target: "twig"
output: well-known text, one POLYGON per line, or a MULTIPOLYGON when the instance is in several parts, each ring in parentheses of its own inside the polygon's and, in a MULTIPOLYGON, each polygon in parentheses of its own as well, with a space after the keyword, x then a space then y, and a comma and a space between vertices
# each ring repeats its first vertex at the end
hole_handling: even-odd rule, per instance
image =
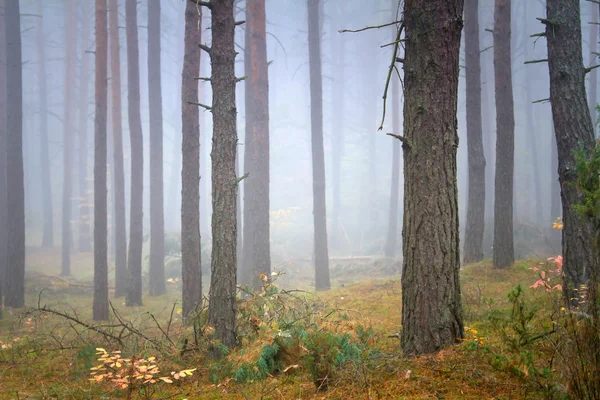
POLYGON ((245 173, 245 174, 237 179, 237 182, 238 184, 243 180, 249 176, 249 173, 245 173))
POLYGON ((396 24, 401 23, 403 23, 403 21, 394 21, 392 22, 380 25, 372 26, 366 26, 366 27, 355 30, 345 29, 337 31, 340 33, 355 33, 360 32, 371 29, 378 29, 396 24))
POLYGON ((539 63, 548 62, 548 61, 547 57, 546 59, 538 59, 525 61, 524 64, 532 64, 539 63))
MULTIPOLYGON (((392 56, 392 61, 389 67, 388 73, 384 90, 383 99, 383 103, 382 120, 380 126, 377 130, 382 130, 385 119, 386 113, 387 94, 388 92, 390 83, 396 60, 398 57, 398 49, 399 45, 398 43, 394 46, 394 50, 392 56)), ((404 23, 402 22, 397 32, 396 38, 396 42, 399 42, 404 27, 404 23)))
POLYGON ((209 106, 201 103, 196 102, 188 101, 188 104, 193 105, 199 106, 202 107, 208 111, 212 111, 212 107, 209 106))
POLYGON ((550 98, 546 98, 544 99, 536 100, 531 103, 533 104, 545 102, 549 102, 550 100, 550 98))
POLYGON ((409 148, 411 147, 409 140, 404 136, 392 133, 387 133, 387 135, 395 138, 399 140, 405 145, 409 148))

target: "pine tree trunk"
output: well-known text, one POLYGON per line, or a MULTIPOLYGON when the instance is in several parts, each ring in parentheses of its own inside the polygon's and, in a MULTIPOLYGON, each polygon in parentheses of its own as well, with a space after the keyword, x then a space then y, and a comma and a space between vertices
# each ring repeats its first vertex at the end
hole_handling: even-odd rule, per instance
MULTIPOLYGON (((590 3, 592 19, 589 34, 589 48, 590 60, 596 60, 595 62, 590 61, 590 65, 597 65, 598 62, 597 57, 597 46, 599 38, 598 20, 599 14, 599 4, 590 1, 590 3)), ((590 71, 589 88, 590 86, 589 95, 589 107, 594 131, 597 131, 597 114, 596 107, 598 104, 597 96, 598 78, 597 80, 598 72, 596 68, 595 68, 590 71)))
POLYGON ((459 278, 460 261, 457 190, 457 169, 456 160, 458 141, 456 116, 457 112, 460 37, 462 28, 463 0, 404 0, 405 47, 404 137, 408 140, 403 144, 405 184, 403 242, 404 264, 402 274, 402 323, 401 344, 405 355, 417 355, 436 352, 458 342, 464 335, 459 278))
POLYGON ((161 68, 160 17, 161 13, 160 0, 148 1, 148 82, 149 88, 150 136, 150 239, 149 294, 154 297, 166 293, 164 266, 165 251, 164 246, 164 208, 163 187, 164 183, 163 172, 163 146, 161 68))
POLYGON ((581 202, 582 198, 575 185, 577 178, 573 153, 581 147, 590 152, 594 146, 594 134, 585 89, 585 71, 582 55, 580 5, 579 0, 547 0, 546 34, 548 45, 548 52, 550 79, 550 95, 558 155, 558 169, 561 192, 563 220, 562 240, 563 246, 563 268, 568 283, 564 289, 568 300, 575 296, 572 290, 587 282, 593 266, 594 255, 593 236, 593 229, 590 223, 581 219, 574 209, 574 205, 581 202))
POLYGON ((107 58, 108 48, 107 17, 107 0, 96 0, 95 19, 95 36, 96 40, 95 63, 95 104, 94 143, 95 147, 94 156, 94 287, 93 320, 107 320, 109 315, 108 292, 108 254, 107 241, 108 237, 107 224, 107 58))
POLYGON ((6 99, 12 99, 6 102, 6 135, 7 217, 6 227, 8 232, 6 280, 4 305, 8 307, 19 308, 24 306, 25 244, 24 181, 23 158, 23 129, 22 54, 21 45, 20 10, 18 1, 5 1, 4 7, 6 42, 6 99))
POLYGON ((319 26, 319 18, 320 0, 307 0, 308 14, 308 34, 311 108, 311 132, 312 154, 313 180, 314 252, 315 274, 315 289, 320 290, 330 290, 329 260, 328 253, 326 212, 324 151, 323 142, 323 110, 322 91, 321 38, 319 26))
POLYGON ((465 40, 466 62, 466 99, 468 158, 468 200, 463 263, 471 263, 481 261, 483 257, 483 245, 485 210, 485 171, 486 163, 484 155, 482 132, 480 49, 478 11, 478 0, 465 0, 465 40))
POLYGON ((130 206, 130 235, 128 259, 128 285, 126 299, 126 306, 142 306, 142 256, 143 234, 143 139, 140 110, 139 47, 138 42, 137 9, 137 0, 125 0, 126 13, 127 70, 128 98, 128 114, 131 145, 131 183, 130 206))
POLYGON ((183 162, 182 167, 181 241, 182 263, 182 281, 183 285, 182 312, 185 318, 202 302, 201 249, 201 239, 199 221, 199 190, 201 179, 199 175, 200 151, 199 112, 198 106, 190 103, 198 103, 198 81, 194 79, 199 76, 200 68, 200 50, 201 36, 200 19, 196 5, 187 0, 185 12, 185 44, 182 80, 182 144, 181 149, 183 162))
POLYGON ((236 247, 237 231, 236 212, 238 184, 235 172, 237 139, 236 126, 236 100, 235 96, 236 82, 234 65, 235 61, 234 36, 235 23, 234 19, 233 0, 222 0, 212 3, 211 17, 212 23, 212 48, 210 53, 212 69, 211 81, 213 97, 212 105, 213 123, 213 136, 211 157, 212 167, 212 248, 209 314, 209 323, 215 330, 215 338, 225 346, 231 348, 236 344, 235 331, 236 265, 236 247))
MULTIPOLYGON (((6 57, 5 24, 4 13, 0 13, 0 319, 2 319, 3 297, 3 292, 6 285, 7 251, 8 230, 7 229, 7 174, 6 176, 7 166, 6 161, 7 153, 6 104, 6 57)), ((0 0, 0 5, 4 10, 4 0, 0 0)))
POLYGON ((114 180, 113 184, 114 206, 115 254, 115 297, 126 296, 128 279, 127 268, 127 246, 126 223, 125 190, 123 148, 122 127, 121 77, 120 66, 119 32, 118 19, 118 6, 119 0, 109 0, 110 47, 111 72, 110 76, 111 96, 111 106, 113 153, 114 180))
POLYGON ((514 108, 511 65, 511 0, 495 0, 494 47, 494 64, 497 132, 496 149, 494 220, 494 230, 493 263, 496 268, 509 268, 514 262, 513 215, 514 157, 514 108))

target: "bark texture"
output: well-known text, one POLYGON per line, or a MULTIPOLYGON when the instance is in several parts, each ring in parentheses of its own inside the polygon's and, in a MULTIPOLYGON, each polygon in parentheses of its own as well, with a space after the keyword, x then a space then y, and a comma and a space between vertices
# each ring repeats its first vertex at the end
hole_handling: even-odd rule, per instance
POLYGON ((127 247, 126 224, 125 190, 123 150, 122 125, 122 115, 120 57, 119 42, 118 10, 119 0, 109 0, 110 52, 111 72, 110 76, 111 96, 111 108, 114 176, 113 185, 114 204, 115 256, 115 297, 126 296, 128 279, 127 268, 127 247))
POLYGON ((404 4, 404 20, 406 32, 404 114, 404 135, 408 142, 403 144, 405 186, 403 240, 404 264, 402 274, 402 325, 401 344, 405 355, 417 355, 436 352, 454 344, 464 336, 459 279, 460 266, 457 191, 457 173, 456 158, 458 143, 456 114, 457 110, 460 38, 462 27, 463 2, 459 0, 406 0, 404 4))
POLYGON ((143 235, 143 141, 140 111, 139 47, 138 40, 137 11, 137 0, 126 0, 125 4, 127 53, 128 113, 131 147, 131 184, 130 207, 130 234, 128 260, 128 285, 126 299, 126 306, 142 306, 142 257, 143 235))
POLYGON ((467 264, 483 260, 483 245, 485 210, 485 169, 486 163, 484 154, 483 143, 481 101, 481 75, 479 29, 478 8, 478 0, 465 0, 465 40, 466 62, 466 109, 468 156, 468 203, 463 261, 467 264))
POLYGON ((212 3, 211 13, 212 29, 212 48, 210 53, 212 69, 211 80, 213 99, 212 103, 213 125, 213 136, 211 157, 212 167, 212 247, 209 322, 215 329, 215 338, 231 349, 236 343, 235 331, 236 267, 236 245, 237 233, 236 202, 238 183, 235 172, 237 140, 236 125, 236 99, 235 95, 236 81, 234 66, 235 59, 234 38, 234 30, 235 26, 233 0, 223 0, 212 3))
POLYGON ((514 162, 514 105, 512 83, 511 60, 511 0, 495 0, 494 23, 494 63, 496 114, 496 157, 495 180, 494 226, 493 264, 497 268, 509 268, 514 262, 513 216, 514 162))
POLYGON ((107 320, 109 315, 108 290, 108 257, 107 204, 107 67, 108 45, 107 20, 107 0, 96 0, 95 7, 95 31, 96 40, 95 63, 95 80, 94 157, 94 285, 93 320, 107 320))
POLYGON ((150 244, 149 277, 149 294, 154 297, 166 293, 164 266, 165 251, 164 246, 164 205, 163 188, 164 184, 163 171, 163 148, 161 62, 160 24, 161 6, 160 0, 148 1, 148 72, 150 124, 149 128, 150 142, 150 244))
POLYGON ((269 188, 270 184, 269 157, 269 95, 267 57, 265 0, 248 0, 246 5, 245 90, 245 107, 246 119, 244 149, 244 171, 249 176, 244 180, 243 243, 243 266, 244 278, 241 282, 258 289, 263 285, 258 275, 263 274, 269 276, 271 271, 270 244, 269 188))
MULTIPOLYGON (((592 17, 591 24, 589 30, 589 48, 590 60, 596 60, 594 61, 590 61, 590 65, 598 65, 597 52, 597 46, 599 38, 598 20, 599 14, 599 5, 590 1, 589 5, 592 17)), ((594 131, 597 131, 597 114, 596 107, 598 102, 597 98, 598 74, 597 68, 590 71, 589 88, 589 104, 591 117, 594 131)))
POLYGON ((197 105, 193 104, 198 102, 198 81, 194 79, 199 76, 201 55, 199 45, 201 41, 201 28, 199 24, 201 19, 196 6, 190 0, 186 3, 185 16, 184 57, 182 77, 182 175, 181 235, 183 297, 182 302, 182 313, 185 318, 202 302, 201 249, 201 242, 199 214, 200 207, 199 202, 200 178, 199 174, 200 162, 200 147, 199 110, 197 105))
POLYGON ((568 284, 563 287, 568 299, 574 297, 572 289, 586 283, 592 270, 594 257, 593 226, 586 220, 582 220, 574 209, 574 205, 583 200, 574 184, 577 179, 573 152, 581 147, 590 152, 594 145, 594 134, 585 89, 585 71, 582 55, 580 5, 578 0, 548 0, 546 31, 547 38, 550 80, 550 97, 558 155, 558 171, 561 190, 563 221, 562 239, 563 249, 563 268, 568 284))
POLYGON ((313 178, 313 206, 314 240, 315 290, 329 290, 330 283, 326 213, 324 150, 323 141, 323 111, 322 88, 321 41, 319 18, 320 6, 320 0, 307 0, 308 14, 308 35, 309 57, 310 85, 311 125, 312 160, 313 178))

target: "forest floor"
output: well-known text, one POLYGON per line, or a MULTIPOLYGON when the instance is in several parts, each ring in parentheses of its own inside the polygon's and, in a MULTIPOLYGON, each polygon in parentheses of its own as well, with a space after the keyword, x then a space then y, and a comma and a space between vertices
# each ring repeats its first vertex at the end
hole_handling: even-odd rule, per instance
POLYGON ((334 275, 333 290, 316 293, 281 289, 276 282, 266 284, 266 290, 240 302, 240 347, 218 361, 208 355, 210 331, 199 323, 195 329, 181 325, 178 306, 180 293, 172 286, 164 297, 144 297, 144 307, 126 308, 123 299, 114 300, 111 322, 91 327, 91 255, 75 255, 73 262, 73 278, 65 279, 58 277, 60 265, 59 253, 40 252, 28 256, 27 291, 27 310, 4 310, 4 320, 0 322, 0 399, 110 399, 114 398, 189 399, 493 399, 546 398, 561 385, 548 343, 543 340, 526 340, 515 347, 513 338, 524 336, 519 327, 530 330, 524 337, 532 339, 548 330, 548 317, 560 309, 560 291, 529 288, 541 276, 533 268, 552 269, 550 262, 535 260, 520 261, 508 270, 495 270, 488 261, 462 267, 461 276, 466 340, 437 354, 412 358, 403 357, 397 336, 401 315, 401 284, 397 276, 376 279, 378 264, 371 261, 355 268, 354 283, 334 275), (93 377, 109 372, 89 369, 103 364, 100 347, 116 357, 135 357, 153 364, 128 388, 119 388, 118 369, 123 376, 132 374, 125 359, 113 364, 114 374, 97 381, 93 377), (520 283, 524 289, 521 306, 532 312, 528 321, 518 321, 507 294, 520 283), (38 309, 45 307, 70 315, 73 321, 38 309), (106 335, 128 335, 121 344, 106 335), (277 355, 270 358, 268 351, 278 350, 277 355))

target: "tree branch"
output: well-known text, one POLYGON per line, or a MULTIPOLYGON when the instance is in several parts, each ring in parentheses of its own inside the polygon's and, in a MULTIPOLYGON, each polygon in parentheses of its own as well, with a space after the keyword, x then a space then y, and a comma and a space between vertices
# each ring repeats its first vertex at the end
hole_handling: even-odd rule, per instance
POLYGON ((585 68, 585 74, 586 74, 599 67, 600 67, 600 65, 596 65, 592 66, 585 68))
POLYGON ((245 174, 237 179, 237 184, 238 184, 243 180, 249 176, 249 173, 245 173, 245 174))
POLYGON ((537 60, 533 60, 525 61, 524 64, 532 64, 539 63, 548 62, 548 59, 535 59, 537 60))
POLYGON ((212 111, 212 107, 209 106, 201 103, 188 101, 187 103, 191 105, 194 105, 202 107, 206 110, 208 111, 212 111))
POLYGON ((342 33, 355 33, 360 32, 371 29, 378 29, 396 24, 401 23, 403 22, 401 21, 394 21, 392 22, 380 25, 372 26, 367 26, 363 28, 355 30, 345 29, 340 30, 337 32, 342 33))
POLYGON ((244 24, 247 22, 244 20, 240 21, 236 21, 235 23, 235 26, 239 26, 244 24))
POLYGON ((547 98, 538 100, 532 102, 532 104, 538 103, 549 102, 550 100, 550 98, 547 98))
POLYGON ((404 136, 392 133, 387 133, 386 135, 393 137, 399 140, 410 149, 411 145, 408 139, 404 136))
POLYGON ((193 79, 198 80, 207 81, 211 81, 212 79, 208 77, 196 77, 193 79))
POLYGON ((404 23, 402 22, 399 27, 397 33, 395 42, 396 44, 393 51, 391 64, 390 64, 386 80, 383 97, 383 103, 382 120, 380 126, 377 130, 382 130, 386 115, 386 111, 387 95, 393 72, 395 65, 395 61, 397 63, 399 42, 401 37, 402 32, 404 28, 404 23))
POLYGON ((199 47, 203 50, 210 55, 212 50, 211 48, 203 44, 199 44, 199 47))

